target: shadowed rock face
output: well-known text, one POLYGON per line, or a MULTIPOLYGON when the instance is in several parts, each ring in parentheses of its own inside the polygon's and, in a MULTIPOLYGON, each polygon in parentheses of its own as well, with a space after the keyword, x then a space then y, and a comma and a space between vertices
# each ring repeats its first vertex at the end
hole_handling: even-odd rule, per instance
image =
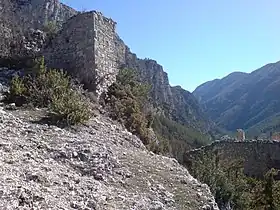
MULTIPOLYGON (((194 150, 187 152, 184 159, 184 163, 191 164, 192 160, 197 160, 206 154, 216 154, 219 160, 225 161, 225 162, 234 160, 243 159, 244 161, 244 173, 249 176, 261 178, 266 172, 272 168, 280 169, 280 142, 274 141, 248 141, 242 142, 224 141, 219 142, 215 142, 210 145, 194 150)), ((279 173, 278 179, 280 179, 280 175, 279 173)))
MULTIPOLYGON (((20 28, 16 25, 17 21, 17 19, 14 12, 14 8, 12 2, 9 0, 1 0, 0 3, 0 57, 6 56, 10 56, 15 49, 12 49, 12 46, 16 44, 15 40, 16 40, 20 39, 21 35, 20 28)), ((15 50, 18 51, 18 49, 15 50)))

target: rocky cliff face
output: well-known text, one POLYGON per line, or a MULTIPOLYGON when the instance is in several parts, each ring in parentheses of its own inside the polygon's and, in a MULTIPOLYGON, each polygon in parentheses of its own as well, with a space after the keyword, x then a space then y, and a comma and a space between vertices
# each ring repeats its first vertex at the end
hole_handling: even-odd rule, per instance
POLYGON ((14 6, 16 14, 17 15, 20 22, 25 29, 32 27, 32 28, 41 29, 44 25, 44 24, 48 22, 53 21, 59 25, 60 25, 74 15, 77 14, 77 11, 61 3, 57 0, 15 0, 14 2, 14 6))
POLYGON ((34 32, 30 32, 30 29, 42 29, 46 23, 52 21, 56 23, 59 27, 64 22, 77 13, 75 10, 61 3, 57 0, 13 0, 15 1, 7 0, 2 0, 0 3, 0 45, 0 57, 7 56, 11 56, 26 55, 25 47, 24 45, 25 39, 29 37, 34 32), (22 51, 23 47, 25 49, 22 51))
POLYGON ((16 40, 20 39, 22 34, 19 27, 16 25, 17 21, 12 1, 8 0, 4 0, 0 1, 0 57, 6 56, 10 56, 11 55, 13 50, 12 47, 14 43, 14 40, 16 40))
POLYGON ((150 59, 139 59, 135 54, 131 53, 128 48, 126 53, 125 62, 126 67, 136 69, 139 73, 144 83, 145 82, 152 84, 151 98, 153 105, 157 108, 159 112, 163 113, 173 120, 182 124, 186 125, 190 125, 196 129, 207 130, 212 126, 211 122, 209 121, 202 111, 195 97, 189 92, 185 90, 178 86, 174 87, 170 87, 168 76, 164 70, 162 66, 155 61, 150 59))

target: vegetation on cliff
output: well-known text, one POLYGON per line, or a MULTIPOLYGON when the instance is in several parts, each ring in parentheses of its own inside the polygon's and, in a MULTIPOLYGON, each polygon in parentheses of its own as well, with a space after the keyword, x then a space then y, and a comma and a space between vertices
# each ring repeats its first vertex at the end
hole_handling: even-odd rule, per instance
POLYGON ((266 173, 262 179, 258 179, 246 176, 243 172, 243 159, 229 161, 225 164, 220 160, 217 155, 208 153, 203 155, 201 158, 188 163, 187 164, 190 172, 193 176, 209 186, 217 202, 220 207, 230 206, 234 209, 260 209, 273 210, 280 209, 280 181, 275 181, 276 170, 272 169, 266 173))
POLYGON ((162 115, 155 115, 152 127, 157 135, 158 139, 160 139, 161 145, 162 150, 171 154, 180 162, 184 161, 183 160, 183 154, 187 151, 191 149, 200 147, 210 143, 211 141, 208 136, 194 129, 181 124, 174 121, 162 115))
POLYGON ((150 85, 144 84, 139 81, 136 71, 129 69, 122 69, 117 76, 116 81, 110 88, 105 98, 105 103, 107 106, 109 113, 112 118, 121 122, 131 132, 139 136, 146 146, 151 150, 157 153, 170 155, 176 157, 181 163, 183 153, 190 149, 202 146, 211 142, 206 136, 192 128, 182 125, 164 116, 153 111, 152 106, 149 101, 149 91, 151 87, 150 85))
POLYGON ((104 99, 105 103, 109 109, 108 110, 111 117, 115 120, 119 121, 130 131, 134 134, 138 135, 146 146, 151 142, 149 134, 150 120, 152 119, 148 119, 148 115, 145 114, 144 110, 148 97, 149 86, 145 84, 142 84, 138 81, 136 72, 132 70, 128 69, 122 69, 117 76, 116 82, 112 84, 109 88, 108 92, 104 99))

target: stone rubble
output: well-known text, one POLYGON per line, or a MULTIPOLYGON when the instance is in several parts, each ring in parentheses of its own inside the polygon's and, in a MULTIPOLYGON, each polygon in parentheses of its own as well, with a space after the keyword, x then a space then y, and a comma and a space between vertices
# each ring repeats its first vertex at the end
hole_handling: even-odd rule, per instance
POLYGON ((201 184, 189 174, 187 170, 174 159, 154 154, 148 151, 139 139, 111 120, 101 115, 92 119, 86 125, 65 129, 50 125, 34 123, 35 112, 23 110, 9 111, 1 107, 0 114, 0 209, 121 209, 152 209, 156 210, 163 209, 218 209, 216 204, 207 186, 201 184))

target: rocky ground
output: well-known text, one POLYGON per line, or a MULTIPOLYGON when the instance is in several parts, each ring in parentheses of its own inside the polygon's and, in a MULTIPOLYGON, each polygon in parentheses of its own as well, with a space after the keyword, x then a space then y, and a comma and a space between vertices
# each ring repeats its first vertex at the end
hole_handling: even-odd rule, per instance
POLYGON ((6 110, 2 104, 0 108, 0 209, 79 209, 118 210, 133 209, 137 210, 186 209, 218 209, 213 197, 207 186, 200 183, 189 174, 187 170, 174 159, 154 154, 148 151, 137 137, 126 131, 123 127, 102 115, 95 116, 85 125, 64 129, 38 122, 39 118, 44 115, 44 110, 6 110))
POLYGON ((217 209, 209 189, 190 176, 187 170, 178 164, 177 160, 153 154, 146 150, 139 139, 105 117, 99 116, 91 120, 88 125, 67 129, 42 124, 32 123, 29 116, 30 111, 6 111, 1 108, 0 114, 0 209, 109 209, 217 209))

